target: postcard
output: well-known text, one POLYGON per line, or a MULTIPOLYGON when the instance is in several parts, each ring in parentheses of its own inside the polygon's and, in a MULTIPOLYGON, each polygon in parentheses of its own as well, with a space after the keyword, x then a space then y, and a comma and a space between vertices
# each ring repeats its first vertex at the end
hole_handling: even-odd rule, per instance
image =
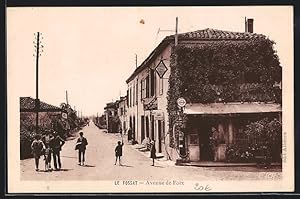
POLYGON ((228 6, 154 7, 7 7, 7 47, 8 111, 7 156, 8 193, 172 193, 189 192, 193 193, 260 192, 294 192, 294 89, 293 6, 228 6))

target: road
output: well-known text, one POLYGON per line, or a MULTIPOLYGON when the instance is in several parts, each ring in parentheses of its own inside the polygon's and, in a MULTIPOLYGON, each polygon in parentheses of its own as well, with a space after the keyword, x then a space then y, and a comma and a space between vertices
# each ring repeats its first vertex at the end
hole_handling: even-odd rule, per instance
POLYGON ((121 140, 120 135, 106 133, 98 128, 91 122, 90 125, 83 128, 84 136, 88 139, 88 143, 86 154, 86 166, 78 166, 78 155, 74 148, 78 135, 66 141, 61 152, 62 167, 61 171, 44 172, 44 163, 42 158, 40 165, 41 171, 36 172, 34 166, 34 159, 21 160, 21 180, 133 180, 167 180, 171 179, 180 180, 255 180, 273 180, 280 179, 282 174, 275 170, 264 170, 258 171, 254 168, 211 168, 184 166, 175 166, 173 162, 167 161, 156 161, 156 166, 151 166, 152 160, 144 154, 125 142, 123 149, 122 166, 114 165, 115 158, 114 151, 117 141, 121 140))

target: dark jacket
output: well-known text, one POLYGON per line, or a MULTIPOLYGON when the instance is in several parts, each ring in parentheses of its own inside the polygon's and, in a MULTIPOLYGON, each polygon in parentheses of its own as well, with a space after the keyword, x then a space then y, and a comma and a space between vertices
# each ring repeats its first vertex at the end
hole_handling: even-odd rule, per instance
POLYGON ((115 149, 115 155, 118 156, 122 156, 122 148, 124 144, 123 141, 121 145, 117 145, 115 149))
POLYGON ((156 151, 155 144, 152 144, 150 150, 150 158, 156 158, 156 151))
POLYGON ((77 140, 75 150, 78 150, 82 151, 86 150, 86 146, 88 145, 87 139, 84 137, 81 138, 80 136, 77 140))
POLYGON ((53 152, 57 152, 61 151, 61 147, 65 144, 65 141, 58 135, 54 137, 50 142, 50 147, 52 148, 53 152))

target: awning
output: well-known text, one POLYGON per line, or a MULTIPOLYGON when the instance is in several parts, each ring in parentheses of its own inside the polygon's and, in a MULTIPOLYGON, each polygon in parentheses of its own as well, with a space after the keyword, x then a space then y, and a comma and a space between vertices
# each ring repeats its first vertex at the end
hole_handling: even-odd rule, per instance
POLYGON ((270 103, 218 103, 204 104, 197 103, 193 103, 195 104, 187 104, 184 110, 184 113, 189 115, 190 114, 223 114, 244 113, 262 113, 281 112, 282 108, 280 104, 270 103))

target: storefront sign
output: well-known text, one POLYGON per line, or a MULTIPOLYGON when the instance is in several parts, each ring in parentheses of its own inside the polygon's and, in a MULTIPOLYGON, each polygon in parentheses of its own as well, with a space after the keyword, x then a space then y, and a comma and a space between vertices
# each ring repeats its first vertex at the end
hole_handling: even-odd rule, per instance
POLYGON ((153 111, 154 117, 154 119, 157 120, 164 120, 164 115, 163 111, 159 110, 155 110, 153 111))

